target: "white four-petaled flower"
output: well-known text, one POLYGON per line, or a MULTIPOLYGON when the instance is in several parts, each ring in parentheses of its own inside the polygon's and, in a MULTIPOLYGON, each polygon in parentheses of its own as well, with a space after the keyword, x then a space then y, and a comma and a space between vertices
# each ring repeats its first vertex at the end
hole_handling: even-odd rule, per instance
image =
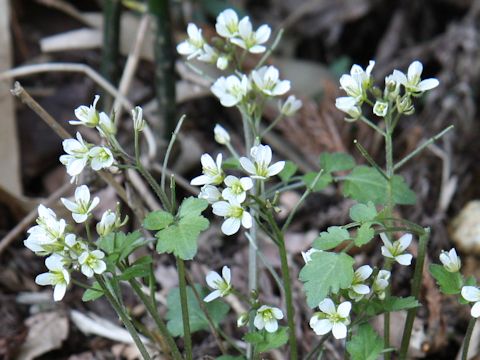
POLYGON ((62 256, 57 254, 53 254, 46 259, 45 264, 49 271, 45 273, 40 274, 36 277, 35 282, 39 285, 43 286, 50 285, 54 286, 54 301, 60 301, 64 297, 67 287, 70 282, 70 274, 67 269, 65 269, 62 256))
POLYGON ((342 339, 346 337, 347 333, 347 327, 350 323, 350 319, 349 316, 351 308, 351 303, 347 301, 340 304, 337 309, 334 303, 329 297, 319 303, 320 312, 315 313, 310 320, 310 326, 317 335, 324 335, 332 331, 333 336, 337 339, 342 339))
POLYGON ((365 71, 358 64, 354 64, 351 69, 350 74, 345 74, 341 76, 340 81, 341 87, 347 94, 349 96, 353 98, 360 104, 365 100, 366 96, 366 90, 370 84, 371 80, 371 72, 375 64, 375 61, 370 61, 365 71))
POLYGON ((423 65, 419 61, 415 61, 410 64, 406 76, 402 71, 394 70, 392 75, 393 79, 398 82, 404 86, 406 91, 414 96, 419 96, 424 92, 432 89, 438 86, 439 82, 437 78, 432 78, 421 80, 421 75, 423 71, 423 65))
POLYGON ((222 277, 216 271, 211 271, 207 274, 206 279, 208 286, 214 290, 208 295, 204 299, 205 302, 210 302, 220 297, 223 297, 229 294, 232 288, 231 283, 231 271, 229 267, 225 266, 222 269, 222 277))
POLYGON ((243 101, 250 89, 250 84, 248 78, 243 74, 240 79, 237 75, 231 75, 227 77, 219 77, 211 87, 211 90, 214 95, 218 97, 222 105, 226 107, 230 107, 234 106, 243 101))
POLYGON ((454 273, 459 271, 461 267, 461 261, 456 252, 455 248, 452 248, 450 251, 446 252, 447 251, 442 251, 439 257, 440 260, 447 271, 454 273))
POLYGON ((38 210, 39 217, 37 219, 37 225, 30 228, 27 232, 29 234, 28 238, 24 241, 24 245, 32 251, 38 254, 46 254, 50 253, 54 250, 53 247, 57 245, 64 236, 65 234, 66 223, 64 219, 57 219, 56 215, 51 209, 47 208, 43 205, 39 205, 38 210))
POLYGON ((226 201, 218 201, 212 205, 212 210, 214 214, 219 216, 223 216, 225 219, 221 227, 222 232, 226 235, 232 235, 236 233, 239 229, 241 225, 247 229, 251 228, 253 221, 251 214, 243 208, 239 202, 235 198, 231 198, 228 202, 226 201))
POLYGON ((201 157, 202 170, 203 174, 192 179, 191 182, 192 185, 205 185, 209 184, 218 185, 222 183, 224 178, 224 173, 222 169, 222 155, 221 153, 217 155, 215 162, 209 154, 203 154, 201 157))
POLYGON ((335 106, 340 110, 346 113, 351 117, 346 119, 348 121, 352 121, 356 120, 361 117, 362 113, 362 111, 355 98, 347 96, 348 97, 342 97, 336 98, 335 106))
POLYGON ((257 70, 253 70, 251 75, 254 82, 260 91, 269 96, 277 96, 282 95, 286 93, 290 90, 290 81, 286 80, 279 80, 279 70, 273 66, 263 66, 257 70))
POLYGON ((63 148, 67 155, 62 155, 59 160, 62 164, 66 166, 67 173, 71 176, 74 177, 78 176, 83 170, 88 163, 89 159, 89 152, 91 145, 85 142, 78 131, 76 135, 77 139, 67 139, 62 142, 63 148))
POLYGON ((373 109, 374 114, 380 117, 385 117, 388 111, 388 102, 384 100, 380 100, 380 99, 375 102, 373 109))
POLYGON ((271 165, 270 164, 272 160, 272 152, 271 148, 267 145, 261 145, 261 144, 251 148, 250 153, 252 160, 246 157, 240 157, 240 163, 244 170, 250 174, 252 178, 259 179, 266 179, 269 177, 276 175, 282 171, 285 165, 285 161, 279 161, 271 165))
POLYGON ((293 95, 290 95, 285 102, 279 101, 279 109, 280 113, 286 116, 291 116, 295 114, 302 106, 302 101, 298 99, 293 95))
POLYGON ((366 295, 370 293, 370 287, 364 283, 370 276, 374 270, 368 265, 363 265, 355 271, 351 286, 348 292, 349 297, 354 300, 358 301, 362 299, 366 295))
POLYGON ((253 181, 248 177, 237 178, 236 176, 228 175, 224 180, 225 185, 227 186, 222 192, 222 197, 227 200, 235 199, 237 202, 242 203, 246 200, 246 192, 251 189, 252 189, 253 185, 253 181))
POLYGON ((216 23, 215 27, 218 34, 223 37, 228 39, 237 36, 239 31, 239 21, 238 16, 234 10, 230 9, 226 9, 217 16, 216 23))
POLYGON ((108 168, 113 165, 114 161, 113 155, 110 149, 106 147, 102 146, 95 146, 89 150, 89 155, 91 159, 91 168, 96 171, 103 169, 108 168))
POLYGON ((75 193, 75 200, 74 202, 65 198, 61 198, 62 202, 67 209, 72 212, 72 218, 78 223, 82 223, 86 221, 94 208, 98 205, 99 201, 99 197, 96 197, 91 200, 90 189, 85 185, 76 188, 75 193))
POLYGON ((391 275, 391 272, 387 270, 380 270, 375 278, 375 279, 372 286, 373 291, 381 301, 382 300, 384 299, 386 294, 385 291, 389 284, 389 280, 391 275))
POLYGON ((184 41, 177 45, 177 51, 182 55, 186 56, 189 60, 199 56, 199 55, 203 54, 203 49, 205 42, 202 35, 202 30, 198 28, 195 24, 189 23, 187 27, 187 33, 189 37, 184 41))
POLYGON ((99 100, 100 96, 95 94, 94 100, 92 105, 88 106, 82 105, 76 108, 74 112, 78 120, 73 120, 69 121, 70 124, 75 125, 83 125, 92 128, 96 127, 99 123, 99 114, 96 109, 96 105, 99 100))
POLYGON ((263 44, 267 42, 270 36, 271 32, 271 28, 266 24, 262 25, 255 31, 253 30, 252 25, 248 16, 242 19, 238 24, 238 35, 229 39, 231 42, 253 54, 263 53, 267 49, 263 44))
POLYGON ((78 260, 81 266, 81 271, 86 277, 91 277, 95 274, 102 274, 106 269, 106 263, 102 260, 105 255, 101 250, 88 251, 88 250, 82 253, 79 257, 78 260))
POLYGON ((394 259, 397 262, 402 265, 409 266, 411 263, 412 255, 404 252, 410 244, 412 240, 412 234, 406 234, 401 237, 397 241, 391 242, 388 237, 385 233, 381 233, 380 236, 384 244, 381 248, 382 255, 388 258, 394 259))
POLYGON ((262 305, 257 311, 256 315, 254 319, 254 326, 259 330, 265 329, 267 332, 272 333, 276 332, 278 329, 278 320, 282 320, 284 316, 282 311, 278 308, 265 305, 262 305))
POLYGON ((471 316, 475 318, 476 318, 480 317, 480 289, 474 286, 463 286, 461 292, 462 297, 466 300, 470 302, 475 302, 471 309, 471 316))

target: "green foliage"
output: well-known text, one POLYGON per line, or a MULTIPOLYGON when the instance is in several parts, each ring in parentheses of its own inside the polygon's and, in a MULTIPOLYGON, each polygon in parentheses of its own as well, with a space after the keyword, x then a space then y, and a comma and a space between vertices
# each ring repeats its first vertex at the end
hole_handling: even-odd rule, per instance
POLYGON ((92 287, 86 290, 85 290, 82 297, 82 301, 85 302, 92 301, 101 298, 104 294, 103 290, 100 285, 96 280, 91 286, 92 287))
POLYGON ((246 360, 246 358, 242 356, 223 355, 221 356, 216 358, 216 360, 246 360))
POLYGON ((247 333, 243 339, 247 342, 255 346, 255 353, 260 353, 268 351, 279 347, 284 345, 288 340, 288 327, 281 327, 274 333, 270 333, 265 330, 247 333))
POLYGON ((334 248, 339 245, 344 241, 350 238, 349 232, 345 229, 341 227, 337 226, 332 226, 328 228, 327 227, 327 231, 321 232, 319 236, 315 239, 313 243, 313 247, 320 250, 326 250, 334 248))
POLYGON ((139 230, 131 233, 126 234, 122 232, 111 233, 104 237, 99 238, 97 244, 101 250, 103 250, 107 255, 107 262, 114 265, 124 260, 137 249, 148 243, 148 241, 143 238, 139 230))
MULTIPOLYGON (((366 202, 371 201, 376 204, 386 204, 387 181, 375 168, 366 166, 358 166, 353 169, 351 173, 345 177, 344 187, 343 191, 344 195, 361 202, 366 202)), ((406 205, 410 205, 416 203, 416 195, 408 186, 403 178, 399 175, 395 175, 392 180, 393 190, 393 200, 395 204, 406 205)))
POLYGON ((158 240, 156 250, 160 253, 172 253, 176 256, 184 260, 190 260, 195 256, 198 247, 197 240, 200 233, 208 228, 209 223, 207 219, 201 215, 202 211, 209 205, 206 200, 190 197, 183 201, 177 215, 171 223, 156 233, 156 236, 158 240))
POLYGON ((331 175, 328 173, 322 173, 316 183, 315 186, 313 186, 315 178, 317 177, 318 173, 316 172, 309 172, 302 177, 302 181, 304 182, 307 187, 312 188, 312 191, 317 192, 322 190, 332 183, 333 179, 331 175))
POLYGON ((443 294, 451 295, 460 294, 463 284, 462 275, 458 272, 453 273, 447 271, 442 265, 434 264, 429 265, 429 270, 431 274, 435 279, 443 294))
POLYGON ((375 234, 374 230, 369 223, 363 223, 357 230, 356 237, 355 235, 354 242, 355 246, 360 247, 366 244, 372 240, 375 234))
MULTIPOLYGON (((168 329, 173 336, 183 336, 183 328, 181 304, 179 288, 174 288, 169 293, 167 297, 167 305, 168 309, 166 317, 168 321, 167 326, 168 329)), ((209 329, 209 324, 199 304, 191 287, 187 287, 187 299, 189 314, 189 319, 191 332, 209 329)), ((221 301, 214 301, 209 303, 203 303, 209 313, 214 324, 217 325, 224 319, 229 310, 229 306, 221 301)), ((200 296, 201 300, 209 293, 207 289, 202 288, 199 284, 195 284, 195 287, 200 296)))
POLYGON ((344 153, 331 153, 325 152, 320 155, 320 164, 321 168, 326 172, 324 173, 330 173, 339 171, 343 171, 352 169, 355 165, 355 161, 351 155, 344 153))
POLYGON ((241 169, 241 166, 239 160, 234 157, 229 157, 222 162, 222 168, 225 170, 236 170, 241 169))
POLYGON ((374 204, 370 201, 366 204, 358 203, 351 207, 349 211, 349 215, 352 220, 355 221, 362 223, 369 221, 373 221, 376 217, 377 216, 377 212, 374 204))
POLYGON ((168 212, 159 210, 158 211, 154 211, 148 214, 144 220, 143 225, 147 230, 161 230, 170 225, 174 221, 174 217, 168 212))
POLYGON ((405 297, 398 297, 392 296, 384 300, 375 299, 371 301, 367 306, 366 313, 371 316, 387 312, 394 312, 419 307, 420 303, 413 296, 405 297))
POLYGON ((356 334, 352 338, 346 345, 347 351, 349 353, 352 360, 375 360, 379 358, 379 356, 383 349, 383 340, 369 324, 365 324, 358 327, 356 334))
POLYGON ((304 283, 308 305, 313 308, 317 306, 329 293, 338 293, 340 289, 346 289, 351 285, 354 273, 353 269, 354 259, 345 253, 318 252, 311 255, 312 260, 307 263, 302 269, 299 276, 300 280, 304 283))
POLYGON ((293 175, 297 172, 298 168, 298 166, 294 163, 291 161, 286 161, 283 169, 278 175, 281 179, 284 182, 288 182, 293 175))
POLYGON ((131 264, 123 271, 121 275, 117 276, 118 280, 122 280, 127 281, 134 278, 140 278, 149 276, 150 272, 150 265, 153 261, 152 256, 147 255, 138 259, 132 264, 131 264))

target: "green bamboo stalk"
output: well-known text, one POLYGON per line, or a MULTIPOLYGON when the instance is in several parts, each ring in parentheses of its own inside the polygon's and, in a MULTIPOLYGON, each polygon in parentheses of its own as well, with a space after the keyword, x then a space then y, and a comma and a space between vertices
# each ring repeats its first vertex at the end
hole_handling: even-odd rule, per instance
POLYGON ((155 129, 158 137, 162 135, 164 139, 169 139, 176 126, 176 107, 175 76, 174 68, 175 56, 173 45, 171 29, 170 7, 169 0, 148 0, 149 10, 156 22, 156 30, 154 44, 155 68, 155 87, 159 110, 162 119, 164 123, 163 134, 160 134, 160 129, 155 129))

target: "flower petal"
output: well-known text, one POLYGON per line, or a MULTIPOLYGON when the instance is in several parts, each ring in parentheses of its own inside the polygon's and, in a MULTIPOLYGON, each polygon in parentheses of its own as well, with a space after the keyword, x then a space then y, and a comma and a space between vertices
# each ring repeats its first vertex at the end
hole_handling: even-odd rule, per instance
POLYGON ((337 312, 341 317, 346 318, 349 316, 352 306, 350 302, 347 301, 340 304, 337 309, 337 312))
POLYGON ((229 218, 224 221, 224 222, 221 227, 222 232, 226 235, 231 235, 235 234, 239 230, 241 223, 240 219, 236 218, 229 218))
POLYGON ((338 322, 333 325, 332 332, 333 336, 337 339, 342 339, 346 337, 347 333, 347 328, 345 324, 343 323, 338 322))
POLYGON ((331 315, 336 313, 336 310, 334 302, 329 298, 326 298, 320 302, 319 305, 319 309, 323 312, 327 314, 331 315))
POLYGON ((207 274, 206 279, 206 281, 209 287, 213 289, 218 289, 217 283, 219 283, 223 282, 223 280, 221 276, 216 272, 215 271, 211 271, 207 274))
POLYGON ((204 298, 204 302, 210 302, 220 297, 221 297, 221 291, 219 290, 215 290, 209 294, 204 298))
POLYGON ((332 322, 330 320, 326 319, 322 319, 315 323, 313 327, 312 327, 314 331, 317 335, 324 335, 331 331, 333 326, 332 322))
POLYGON ((395 257, 395 259, 398 263, 402 265, 407 266, 411 265, 411 263, 413 256, 410 254, 403 254, 395 257))
POLYGON ((480 291, 477 287, 471 286, 463 286, 461 292, 462 297, 466 300, 470 302, 476 302, 480 301, 480 291))

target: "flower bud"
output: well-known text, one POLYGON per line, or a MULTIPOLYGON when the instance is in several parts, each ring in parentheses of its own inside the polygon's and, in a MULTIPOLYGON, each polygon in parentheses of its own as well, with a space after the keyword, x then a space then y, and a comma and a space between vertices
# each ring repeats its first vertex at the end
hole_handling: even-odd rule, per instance
POLYGON ((143 118, 143 110, 141 107, 137 106, 132 110, 132 115, 134 126, 134 130, 139 132, 142 131, 145 125, 145 121, 143 118))
POLYGON ((228 58, 225 56, 219 56, 216 62, 216 64, 217 68, 221 70, 225 70, 228 66, 228 58))
POLYGON ((461 261, 459 257, 457 255, 455 248, 452 248, 449 252, 445 251, 442 251, 439 257, 439 259, 442 263, 444 268, 449 272, 450 272, 454 273, 459 271, 461 267, 461 261))
POLYGON ((397 111, 401 114, 410 115, 414 113, 415 109, 409 96, 404 96, 401 98, 397 98, 396 107, 397 107, 397 111))
POLYGON ((107 210, 102 216, 101 221, 97 224, 96 229, 99 236, 106 236, 112 232, 116 227, 117 217, 115 213, 110 210, 107 210))
POLYGON ((374 114, 380 117, 385 117, 388 111, 388 102, 383 100, 377 100, 373 108, 373 110, 374 114))
POLYGON ((279 109, 281 113, 282 114, 286 116, 291 116, 295 114, 301 107, 302 105, 302 101, 297 99, 296 100, 296 96, 290 95, 284 103, 279 102, 279 109))
POLYGON ((247 313, 242 313, 237 320, 237 327, 247 326, 246 325, 248 324, 249 320, 249 314, 247 313))
POLYGON ((216 142, 223 145, 230 143, 230 136, 228 132, 222 126, 218 124, 217 123, 214 129, 214 137, 216 142))

